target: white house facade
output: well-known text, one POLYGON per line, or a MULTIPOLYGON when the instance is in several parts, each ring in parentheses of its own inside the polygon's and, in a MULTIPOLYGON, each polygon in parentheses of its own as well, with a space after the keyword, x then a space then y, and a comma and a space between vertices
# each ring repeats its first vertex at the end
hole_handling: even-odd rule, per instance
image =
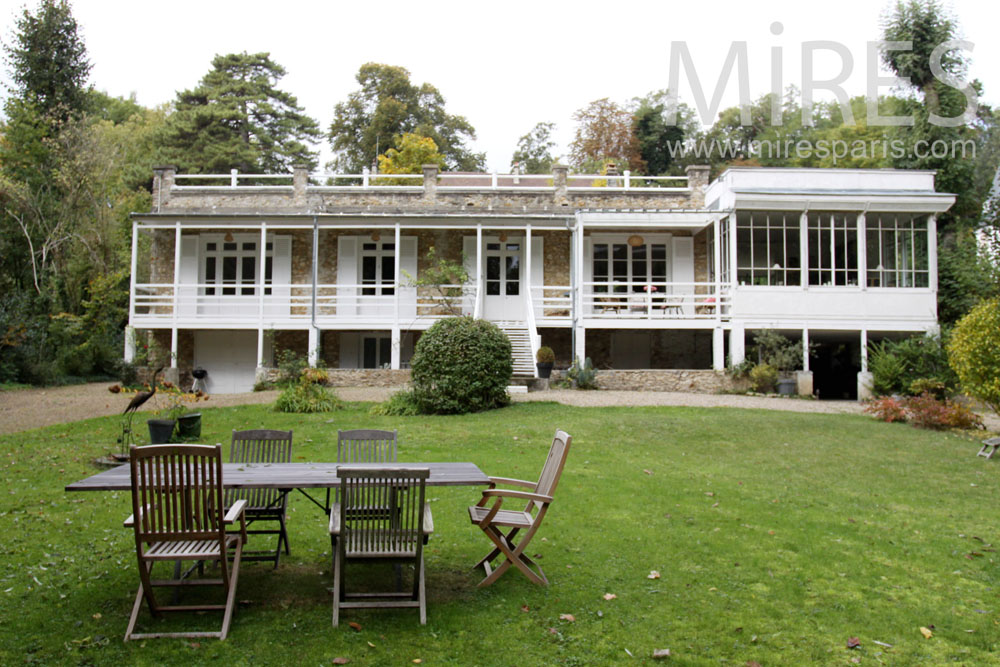
POLYGON ((302 169, 289 176, 179 174, 167 167, 155 170, 152 212, 134 215, 128 360, 151 339, 170 351, 171 365, 182 375, 198 367, 208 370, 208 390, 222 393, 250 389, 260 369, 274 365, 276 351, 288 348, 334 370, 383 369, 390 376, 406 368, 420 334, 440 318, 457 312, 497 322, 514 341, 516 375, 534 376, 533 354, 543 344, 555 349, 558 367, 589 356, 599 368, 611 370, 699 370, 719 375, 728 363, 740 363, 753 332, 769 328, 812 344, 816 354, 803 356, 803 371, 813 373, 820 396, 855 395, 869 340, 928 331, 936 328, 936 215, 948 209, 955 197, 935 192, 933 171, 730 168, 709 185, 707 167, 688 167, 687 177, 577 176, 558 166, 551 175, 450 174, 431 167, 412 177, 312 175, 302 169), (424 279, 441 259, 463 264, 469 279, 462 285, 428 285, 424 279))

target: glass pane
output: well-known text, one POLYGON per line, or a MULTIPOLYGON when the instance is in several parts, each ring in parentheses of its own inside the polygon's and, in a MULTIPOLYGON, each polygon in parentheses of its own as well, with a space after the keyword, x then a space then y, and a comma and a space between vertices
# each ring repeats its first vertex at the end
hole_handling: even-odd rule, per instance
POLYGON ((511 296, 515 296, 519 295, 519 282, 515 281, 508 281, 505 286, 506 288, 506 295, 511 296))
POLYGON ((500 295, 500 283, 497 281, 486 281, 486 295, 500 295))
POLYGON ((223 250, 226 251, 236 251, 238 246, 237 247, 237 243, 233 242, 231 243, 224 243, 223 246, 223 250))
POLYGON ((510 243, 506 244, 506 250, 511 251, 519 251, 520 247, 520 245, 516 243, 510 243))
POLYGON ((362 284, 372 284, 376 282, 376 257, 372 256, 362 256, 362 284))
POLYGON ((273 249, 273 242, 267 242, 265 247, 267 251, 272 251, 273 249))
MULTIPOLYGON (((270 255, 265 258, 265 283, 269 284, 272 283, 273 259, 270 255)), ((265 287, 265 295, 270 295, 272 291, 271 287, 265 287)))
POLYGON ((653 244, 651 247, 651 255, 653 260, 666 260, 666 244, 653 244))
POLYGON ((625 244, 614 244, 612 247, 612 253, 613 259, 618 260, 626 260, 628 256, 627 251, 628 246, 625 244))
POLYGON ((242 245, 242 251, 256 251, 256 243, 252 242, 243 242, 242 245))
POLYGON ((363 243, 362 248, 364 250, 368 250, 372 251, 377 250, 377 244, 375 243, 363 243))
MULTIPOLYGON (((246 284, 251 284, 255 282, 255 275, 256 261, 254 257, 248 257, 244 256, 242 259, 242 274, 240 280, 241 283, 246 284)), ((255 291, 253 287, 244 287, 241 292, 243 295, 252 295, 255 291)))
POLYGON ((500 276, 500 257, 495 255, 486 257, 486 280, 499 280, 500 276))
POLYGON ((593 256, 595 260, 608 258, 608 246, 605 244, 595 244, 593 247, 593 256))
POLYGON ((206 282, 215 282, 216 278, 216 257, 207 257, 205 267, 205 278, 206 282))
POLYGON ((206 246, 206 250, 209 251, 216 251, 217 249, 217 244, 215 243, 208 243, 206 246))
POLYGON ((392 283, 394 280, 394 269, 395 267, 394 258, 388 257, 383 257, 381 276, 383 283, 392 283))
MULTIPOLYGON (((237 264, 237 258, 232 256, 223 257, 223 262, 222 266, 223 272, 223 283, 229 285, 234 284, 236 280, 237 264)), ((231 295, 235 294, 235 289, 231 287, 227 287, 223 289, 223 294, 227 295, 231 295)))
MULTIPOLYGON (((391 251, 395 250, 395 244, 394 242, 392 243, 383 243, 382 245, 382 249, 384 250, 391 251)), ((384 339, 387 340, 389 339, 384 339)))
POLYGON ((489 250, 500 251, 501 247, 499 243, 487 243, 486 245, 486 249, 489 250))
POLYGON ((508 281, 515 281, 519 280, 519 257, 515 256, 507 256, 505 259, 505 276, 508 281))
POLYGON ((607 279, 608 263, 606 260, 595 260, 593 268, 594 280, 597 281, 603 281, 607 279))

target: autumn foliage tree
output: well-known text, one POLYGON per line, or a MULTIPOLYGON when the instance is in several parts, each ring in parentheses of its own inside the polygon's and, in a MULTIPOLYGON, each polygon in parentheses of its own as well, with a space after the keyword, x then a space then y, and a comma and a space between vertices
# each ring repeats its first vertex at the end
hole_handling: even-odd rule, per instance
POLYGON ((634 131, 634 117, 628 110, 606 97, 595 101, 573 113, 573 119, 577 124, 574 138, 570 145, 570 163, 576 170, 586 173, 601 173, 607 163, 614 162, 620 172, 626 168, 636 172, 644 172, 645 164, 640 153, 639 143, 634 131))

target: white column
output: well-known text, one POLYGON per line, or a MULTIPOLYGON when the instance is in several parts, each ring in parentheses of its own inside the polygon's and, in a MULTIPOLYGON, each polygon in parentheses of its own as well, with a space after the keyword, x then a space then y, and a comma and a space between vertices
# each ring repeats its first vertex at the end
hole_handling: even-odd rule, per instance
MULTIPOLYGON (((267 226, 266 222, 261 223, 259 250, 259 258, 258 277, 257 281, 258 287, 258 306, 259 326, 263 327, 265 292, 264 286, 266 270, 266 240, 267 226)), ((275 290, 272 289, 272 295, 275 290)))
POLYGON ((264 368, 264 344, 265 340, 263 327, 259 327, 257 331, 257 368, 264 368))
POLYGON ((730 363, 734 366, 741 364, 745 359, 745 327, 741 324, 734 323, 730 331, 730 363))
POLYGON ((932 291, 936 293, 938 288, 938 268, 937 264, 938 258, 937 235, 936 226, 936 215, 931 214, 928 219, 928 237, 927 242, 928 254, 929 286, 932 291))
POLYGON ((717 371, 721 371, 725 369, 725 359, 724 332, 720 325, 713 330, 713 369, 717 371))
POLYGON ((721 218, 716 218, 713 224, 713 261, 715 269, 714 272, 713 298, 715 299, 715 316, 717 324, 721 318, 722 305, 721 302, 721 229, 720 231, 721 218))
POLYGON ((394 230, 394 241, 395 245, 394 260, 395 287, 394 292, 394 322, 391 331, 391 346, 390 365, 391 369, 400 369, 401 363, 400 307, 401 265, 401 228, 400 223, 396 222, 394 230))
POLYGON ((860 343, 861 347, 860 351, 861 365, 861 373, 868 373, 868 335, 866 329, 862 329, 860 333, 860 343))
POLYGON ((476 296, 474 318, 481 318, 483 314, 483 299, 484 301, 482 274, 482 252, 483 248, 482 227, 482 223, 477 223, 476 232, 476 296))
POLYGON ((576 347, 574 354, 582 364, 586 358, 586 328, 582 325, 584 312, 583 308, 585 284, 583 279, 584 275, 584 222, 577 214, 574 233, 575 255, 576 270, 575 275, 576 283, 575 296, 577 320, 575 324, 575 339, 576 347))
POLYGON ((863 212, 858 214, 857 219, 858 270, 858 286, 865 290, 867 286, 867 244, 866 221, 866 214, 863 212))
POLYGON ((124 361, 130 363, 134 361, 136 352, 136 331, 134 327, 128 324, 125 329, 124 342, 124 361))
POLYGON ((525 277, 523 281, 525 288, 525 294, 529 296, 530 302, 531 290, 531 284, 532 254, 531 250, 532 242, 532 232, 530 222, 526 223, 525 250, 524 248, 525 256, 524 269, 525 277))
POLYGON ((173 283, 173 315, 174 325, 171 330, 171 360, 170 367, 176 370, 178 362, 178 330, 177 326, 180 273, 181 249, 181 225, 179 220, 175 224, 174 272, 173 283))
POLYGON ((172 290, 173 296, 172 318, 176 328, 176 322, 178 318, 179 298, 180 267, 181 257, 181 242, 182 238, 180 221, 176 221, 175 228, 173 286, 172 290))
POLYGON ((130 284, 128 320, 129 324, 132 324, 135 314, 135 306, 137 275, 138 225, 137 221, 133 220, 132 225, 131 253, 130 268, 130 284))
POLYGON ((170 355, 171 359, 170 364, 170 368, 175 369, 178 367, 178 328, 174 326, 171 330, 171 350, 170 355))
POLYGON ((810 371, 810 367, 809 363, 810 359, 809 354, 809 329, 806 328, 802 330, 802 351, 803 357, 802 361, 803 367, 803 371, 808 372, 810 371))
MULTIPOLYGON (((308 330, 308 348, 307 352, 308 358, 308 363, 310 367, 315 367, 318 365, 319 357, 320 333, 319 329, 311 326, 308 330)), ((262 356, 262 349, 260 353, 262 356)))
POLYGON ((802 212, 800 219, 800 282, 803 289, 807 289, 809 284, 808 265, 809 252, 808 241, 808 210, 802 212))

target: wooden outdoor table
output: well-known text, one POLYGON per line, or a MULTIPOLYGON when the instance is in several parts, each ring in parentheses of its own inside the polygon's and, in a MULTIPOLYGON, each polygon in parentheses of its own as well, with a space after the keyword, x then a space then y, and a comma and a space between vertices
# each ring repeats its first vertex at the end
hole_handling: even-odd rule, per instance
MULTIPOLYGON (((394 468, 403 467, 429 468, 431 474, 425 483, 429 486, 476 486, 489 484, 489 478, 472 462, 396 462, 390 463, 346 464, 330 463, 264 463, 252 464, 224 463, 222 481, 225 488, 273 488, 288 491, 298 489, 315 503, 328 512, 330 508, 329 493, 324 504, 305 493, 304 489, 330 489, 340 486, 340 481, 336 471, 338 467, 394 468)), ((124 464, 65 486, 65 491, 131 491, 130 468, 128 464, 124 464)))

